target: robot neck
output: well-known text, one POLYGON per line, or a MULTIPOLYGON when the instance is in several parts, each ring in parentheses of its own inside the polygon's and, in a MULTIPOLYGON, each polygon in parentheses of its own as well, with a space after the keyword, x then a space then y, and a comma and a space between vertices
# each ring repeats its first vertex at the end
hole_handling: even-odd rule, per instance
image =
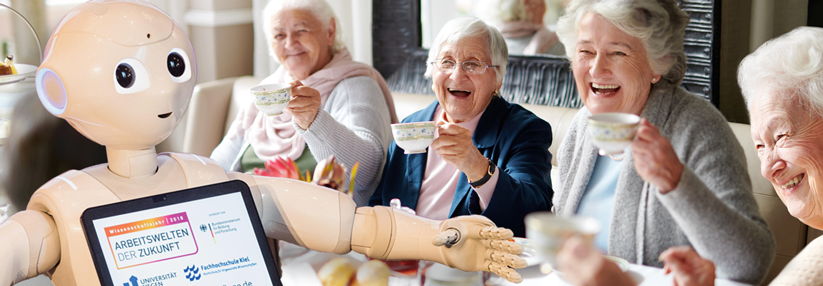
POLYGON ((150 147, 152 148, 140 150, 124 150, 107 147, 108 169, 116 175, 126 178, 137 178, 150 176, 154 174, 158 168, 156 151, 154 146, 150 147))

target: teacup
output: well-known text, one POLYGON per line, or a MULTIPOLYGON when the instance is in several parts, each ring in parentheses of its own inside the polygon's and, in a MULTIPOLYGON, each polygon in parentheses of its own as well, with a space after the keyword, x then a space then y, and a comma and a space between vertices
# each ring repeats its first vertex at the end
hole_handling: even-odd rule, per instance
POLYGON ((603 113, 590 116, 588 122, 587 134, 595 146, 600 149, 600 154, 605 155, 618 154, 623 153, 624 149, 630 145, 635 136, 640 119, 637 115, 625 113, 603 113))
POLYGON ((397 145, 403 149, 405 154, 410 154, 425 153, 427 148, 434 140, 437 127, 434 121, 426 121, 422 122, 400 123, 391 124, 391 127, 393 136, 397 145))
POLYGON ((594 237, 600 230, 600 225, 598 221, 590 217, 575 216, 571 217, 560 217, 546 211, 542 212, 533 212, 525 216, 526 231, 526 235, 532 247, 550 264, 556 268, 556 256, 566 240, 570 237, 577 235, 581 236, 585 240, 592 244, 594 237))
POLYGON ((282 114, 282 110, 287 106, 290 100, 292 86, 287 83, 281 83, 277 84, 271 84, 261 85, 251 88, 250 92, 253 96, 253 100, 258 110, 268 115, 277 115, 282 114))

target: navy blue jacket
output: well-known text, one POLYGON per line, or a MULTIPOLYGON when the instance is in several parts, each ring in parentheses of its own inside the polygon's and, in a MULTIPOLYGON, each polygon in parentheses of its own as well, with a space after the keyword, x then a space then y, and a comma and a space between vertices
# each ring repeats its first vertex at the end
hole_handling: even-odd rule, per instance
MULTIPOLYGON (((530 212, 550 210, 553 192, 550 181, 551 155, 548 150, 552 140, 551 125, 519 105, 509 103, 498 97, 494 97, 481 117, 473 137, 474 144, 484 156, 494 161, 500 173, 496 187, 491 199, 484 211, 480 211, 479 198, 469 184, 465 174, 461 174, 451 206, 449 217, 474 214, 481 214, 492 220, 497 226, 511 229, 515 236, 525 237, 524 216, 530 212)), ((416 209, 427 162, 427 154, 407 154, 393 141, 389 147, 387 160, 381 181, 369 202, 370 206, 379 205, 388 206, 391 199, 399 198, 403 206, 416 209)), ((402 122, 431 121, 438 104, 436 100, 430 106, 407 117, 402 122)))

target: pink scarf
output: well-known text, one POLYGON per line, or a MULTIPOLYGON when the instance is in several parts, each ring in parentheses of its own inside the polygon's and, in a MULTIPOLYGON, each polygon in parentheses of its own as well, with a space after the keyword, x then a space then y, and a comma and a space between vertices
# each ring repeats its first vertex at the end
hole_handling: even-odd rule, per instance
POLYGON ((507 22, 498 26, 499 29, 504 38, 518 38, 534 34, 528 45, 524 49, 523 54, 528 55, 532 55, 540 53, 545 53, 548 49, 559 41, 559 37, 555 33, 548 30, 545 25, 521 21, 516 21, 514 22, 507 22))
MULTIPOLYGON (((228 132, 227 136, 238 137, 244 137, 249 142, 258 158, 267 161, 282 156, 297 160, 303 152, 305 147, 305 140, 298 134, 293 125, 291 115, 285 113, 275 116, 268 116, 258 110, 252 101, 248 101, 247 106, 242 106, 228 132)), ((360 76, 368 76, 374 79, 379 85, 388 105, 392 123, 398 122, 395 111, 391 94, 385 81, 378 71, 372 67, 362 63, 352 61, 350 54, 345 48, 334 54, 329 63, 323 68, 301 81, 303 85, 317 89, 321 97, 321 110, 331 92, 341 80, 351 77, 360 76)), ((282 65, 272 75, 263 80, 260 84, 289 83, 295 80, 282 65)))

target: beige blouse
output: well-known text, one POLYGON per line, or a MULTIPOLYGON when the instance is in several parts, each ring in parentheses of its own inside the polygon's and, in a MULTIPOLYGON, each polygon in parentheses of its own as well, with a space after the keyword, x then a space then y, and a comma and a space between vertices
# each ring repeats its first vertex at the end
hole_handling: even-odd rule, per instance
POLYGON ((798 255, 794 257, 772 282, 770 285, 789 285, 802 286, 823 285, 823 237, 819 237, 806 246, 798 255))

